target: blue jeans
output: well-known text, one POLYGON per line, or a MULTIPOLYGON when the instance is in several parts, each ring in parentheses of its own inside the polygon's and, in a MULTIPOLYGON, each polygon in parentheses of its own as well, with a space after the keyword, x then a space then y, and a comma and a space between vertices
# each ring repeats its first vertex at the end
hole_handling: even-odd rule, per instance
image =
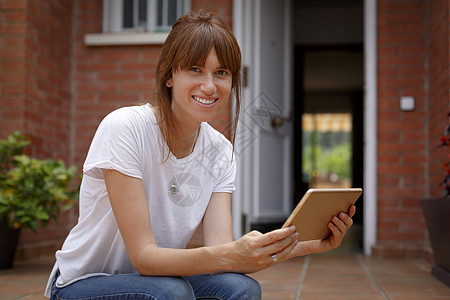
POLYGON ((225 273, 213 276, 206 274, 187 277, 162 277, 144 276, 137 274, 123 274, 107 276, 100 276, 92 277, 78 281, 68 286, 61 288, 55 286, 56 279, 53 283, 51 300, 56 299, 87 299, 91 300, 100 299, 144 299, 148 300, 197 299, 261 299, 261 287, 257 281, 245 275, 233 273, 225 273))

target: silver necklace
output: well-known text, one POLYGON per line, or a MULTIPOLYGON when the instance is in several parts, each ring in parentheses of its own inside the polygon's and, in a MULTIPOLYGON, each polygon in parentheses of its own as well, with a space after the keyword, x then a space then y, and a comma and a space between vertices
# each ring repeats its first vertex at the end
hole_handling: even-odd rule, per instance
MULTIPOLYGON (((172 183, 172 184, 169 189, 171 194, 177 194, 179 190, 178 185, 178 181, 177 183, 176 177, 174 177, 172 183)), ((189 155, 192 154, 193 151, 197 140, 199 135, 200 127, 198 129, 189 153, 189 155)), ((185 170, 187 163, 183 168, 183 172, 181 173, 184 173, 184 168, 185 170)))

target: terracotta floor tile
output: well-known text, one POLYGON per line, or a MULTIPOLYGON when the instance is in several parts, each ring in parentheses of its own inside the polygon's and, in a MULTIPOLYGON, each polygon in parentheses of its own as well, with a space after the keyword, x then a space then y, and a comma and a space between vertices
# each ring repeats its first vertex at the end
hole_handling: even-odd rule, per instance
POLYGON ((318 293, 333 294, 337 295, 342 294, 378 294, 378 290, 372 283, 368 278, 353 276, 309 276, 307 275, 303 283, 301 290, 302 294, 311 294, 318 293))
MULTIPOLYGON (((266 270, 250 275, 259 281, 263 290, 263 300, 297 299, 304 300, 397 300, 450 300, 450 289, 442 283, 430 275, 431 266, 423 260, 394 260, 374 258, 357 255, 344 255, 336 253, 332 255, 313 255, 284 262, 266 270)), ((33 299, 40 300, 47 299, 42 296, 49 273, 55 259, 51 257, 34 262, 19 263, 9 270, 0 270, 0 300, 25 299, 33 299)))
POLYGON ((349 294, 340 295, 332 294, 325 294, 321 293, 319 294, 315 293, 317 294, 302 294, 300 298, 302 300, 385 300, 385 298, 380 295, 364 294, 353 295, 349 294))
POLYGON ((428 296, 392 296, 388 299, 393 300, 446 300, 450 299, 450 296, 432 296, 426 295, 428 296))

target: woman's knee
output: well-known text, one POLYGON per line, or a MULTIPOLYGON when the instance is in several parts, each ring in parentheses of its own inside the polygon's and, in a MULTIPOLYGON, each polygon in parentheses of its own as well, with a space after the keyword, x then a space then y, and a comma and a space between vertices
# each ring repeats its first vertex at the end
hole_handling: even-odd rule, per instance
POLYGON ((144 300, 165 299, 196 299, 191 286, 187 281, 179 277, 149 277, 136 274, 121 274, 119 275, 93 277, 78 281, 70 285, 63 288, 55 288, 51 289, 53 294, 52 299, 78 298, 103 299, 140 299, 144 300))
POLYGON ((156 293, 154 291, 154 296, 158 299, 178 299, 182 300, 187 299, 195 299, 195 295, 190 284, 182 278, 172 277, 166 277, 165 283, 161 287, 156 293))
POLYGON ((226 273, 221 275, 221 279, 223 283, 232 294, 229 299, 261 299, 262 295, 261 287, 258 281, 248 276, 242 274, 230 273, 226 273))

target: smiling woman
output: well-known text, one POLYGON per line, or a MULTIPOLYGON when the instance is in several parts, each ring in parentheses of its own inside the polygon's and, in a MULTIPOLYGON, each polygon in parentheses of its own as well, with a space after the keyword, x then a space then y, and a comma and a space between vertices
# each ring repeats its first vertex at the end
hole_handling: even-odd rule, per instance
MULTIPOLYGON (((178 97, 181 87, 173 90, 173 83, 174 77, 185 78, 184 83, 189 78, 189 86, 196 85, 198 94, 188 95, 199 103, 208 105, 220 100, 207 114, 203 114, 197 121, 210 121, 225 103, 230 100, 230 92, 234 92, 235 104, 235 122, 231 136, 232 143, 234 143, 236 126, 239 119, 241 87, 241 54, 239 45, 229 27, 220 19, 214 17, 210 14, 192 14, 187 17, 183 17, 176 21, 171 32, 167 38, 165 45, 172 45, 168 47, 163 47, 156 74, 157 102, 157 117, 161 124, 162 135, 172 151, 176 143, 183 134, 184 125, 188 131, 193 131, 192 124, 181 124, 180 115, 173 110, 173 101, 180 101, 184 98, 171 97, 176 91, 178 97), (218 93, 225 93, 221 95, 214 95, 218 93)), ((188 140, 186 144, 193 144, 188 140)))
POLYGON ((179 69, 174 72, 172 78, 167 81, 167 86, 172 87, 172 101, 171 108, 183 133, 196 130, 201 122, 206 122, 212 120, 221 109, 230 99, 230 94, 232 83, 231 71, 222 68, 219 63, 215 49, 213 47, 209 53, 204 66, 199 66, 187 68, 179 69))
POLYGON ((294 226, 264 234, 254 231, 233 242, 231 214, 231 195, 235 188, 236 167, 232 143, 206 122, 214 118, 222 106, 229 102, 233 92, 236 98, 236 123, 239 110, 241 53, 235 38, 227 25, 211 14, 194 12, 176 21, 163 47, 156 78, 156 89, 157 106, 146 105, 120 108, 103 119, 93 139, 84 165, 79 204, 80 210, 79 222, 73 229, 56 255, 56 261, 47 285, 46 295, 54 299, 104 298, 113 299, 194 299, 198 297, 217 299, 261 299, 261 287, 256 281, 244 274, 258 271, 293 257, 309 253, 326 251, 338 246, 352 222, 354 207, 328 224, 333 233, 330 238, 305 244, 296 243, 298 235, 294 226), (186 245, 202 223, 204 247, 186 250, 186 245))

